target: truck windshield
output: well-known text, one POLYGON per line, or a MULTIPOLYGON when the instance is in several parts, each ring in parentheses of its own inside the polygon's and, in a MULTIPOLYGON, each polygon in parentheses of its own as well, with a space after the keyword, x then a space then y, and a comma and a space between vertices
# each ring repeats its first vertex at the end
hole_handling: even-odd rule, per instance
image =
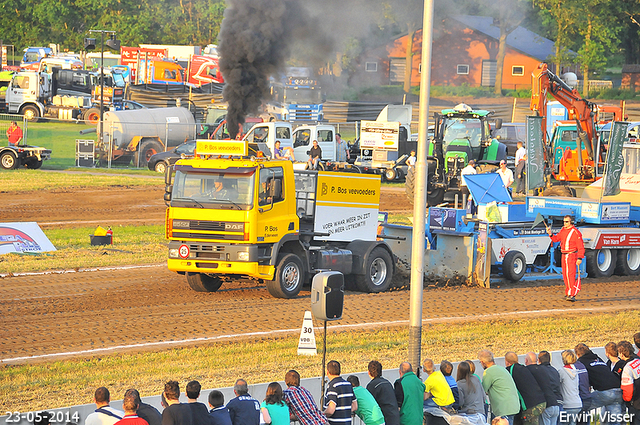
POLYGON ((204 173, 176 171, 171 202, 172 206, 191 206, 197 208, 250 210, 253 204, 254 184, 254 173, 248 174, 234 174, 222 172, 208 172, 204 173))
POLYGON ((317 89, 305 88, 297 88, 287 87, 285 90, 284 102, 291 104, 305 104, 303 103, 317 104, 322 103, 321 96, 321 91, 317 89))
POLYGON ((455 140, 465 139, 469 140, 470 146, 474 148, 480 147, 482 132, 481 122, 476 119, 455 118, 453 119, 447 119, 444 124, 444 137, 443 135, 445 150, 449 144, 455 140))

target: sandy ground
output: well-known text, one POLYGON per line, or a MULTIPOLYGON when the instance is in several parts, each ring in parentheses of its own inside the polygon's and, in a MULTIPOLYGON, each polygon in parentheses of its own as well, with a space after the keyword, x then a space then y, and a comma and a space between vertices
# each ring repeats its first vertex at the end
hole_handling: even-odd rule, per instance
MULTIPOLYGON (((220 339, 258 338, 256 332, 287 330, 292 333, 299 332, 305 310, 310 310, 309 291, 302 291, 295 300, 272 299, 264 286, 240 282, 224 285, 217 293, 196 293, 189 288, 184 277, 168 271, 163 264, 138 268, 8 277, 0 280, 0 362, 23 363, 26 357, 58 354, 83 356, 111 351, 142 350, 157 350, 172 346, 211 343, 220 339)), ((490 289, 462 287, 446 288, 428 288, 424 290, 423 317, 430 320, 473 320, 525 315, 563 315, 575 312, 613 311, 640 307, 640 281, 614 277, 605 281, 585 280, 578 302, 571 304, 562 300, 562 281, 531 282, 500 286, 490 289)), ((43 228, 58 227, 65 228, 97 223, 103 225, 128 224, 162 224, 164 216, 163 187, 151 188, 113 188, 106 190, 83 190, 9 194, 0 192, 0 221, 37 221, 43 228)), ((336 326, 405 326, 409 316, 409 292, 404 289, 380 294, 346 293, 344 317, 336 326)), ((384 188, 380 210, 409 212, 411 208, 405 198, 403 188, 384 188)), ((43 361, 59 357, 38 357, 43 361)))

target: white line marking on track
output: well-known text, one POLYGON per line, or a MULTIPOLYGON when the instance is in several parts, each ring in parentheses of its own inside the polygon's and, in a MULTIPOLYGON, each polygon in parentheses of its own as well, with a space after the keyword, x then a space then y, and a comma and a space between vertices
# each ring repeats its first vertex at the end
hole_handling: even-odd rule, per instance
MULTIPOLYGON (((152 347, 173 346, 198 342, 213 342, 227 339, 268 336, 274 334, 300 333, 300 328, 286 329, 223 335, 208 337, 203 337, 180 340, 162 341, 124 345, 77 351, 55 353, 39 355, 0 359, 0 364, 33 360, 52 359, 58 357, 85 355, 110 352, 119 350, 152 347)), ((584 308, 571 308, 536 310, 507 312, 466 316, 447 317, 423 319, 422 324, 453 321, 503 318, 507 317, 555 313, 571 313, 582 312, 611 311, 612 306, 584 308)), ((362 323, 331 326, 327 330, 335 330, 368 327, 381 327, 408 324, 409 320, 362 323)), ((620 305, 612 308, 625 310, 631 307, 636 308, 638 306, 620 305)), ((323 327, 314 327, 319 332, 323 327)))
POLYGON ((107 271, 114 270, 124 270, 142 268, 151 268, 155 267, 166 266, 166 262, 161 264, 136 265, 124 266, 110 266, 87 268, 60 270, 45 271, 43 272, 28 272, 10 273, 6 273, 0 274, 0 278, 14 277, 25 276, 32 276, 56 274, 61 274, 85 272, 107 271))

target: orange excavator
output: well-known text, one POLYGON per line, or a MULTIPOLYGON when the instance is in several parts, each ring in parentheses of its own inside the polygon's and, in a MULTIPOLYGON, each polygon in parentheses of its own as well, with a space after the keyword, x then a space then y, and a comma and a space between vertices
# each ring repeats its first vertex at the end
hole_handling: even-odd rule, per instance
POLYGON ((549 166, 551 173, 556 180, 568 182, 592 182, 601 176, 600 170, 605 160, 605 150, 597 143, 598 137, 596 124, 611 116, 616 120, 622 120, 622 108, 608 105, 600 106, 581 97, 576 89, 573 89, 548 69, 547 63, 541 63, 532 74, 532 91, 530 109, 537 115, 542 117, 543 138, 545 147, 545 160, 549 166), (565 122, 556 127, 550 141, 545 130, 547 126, 547 100, 549 94, 562 104, 569 112, 569 118, 575 120, 575 124, 565 122), (567 137, 572 134, 576 137, 567 137))

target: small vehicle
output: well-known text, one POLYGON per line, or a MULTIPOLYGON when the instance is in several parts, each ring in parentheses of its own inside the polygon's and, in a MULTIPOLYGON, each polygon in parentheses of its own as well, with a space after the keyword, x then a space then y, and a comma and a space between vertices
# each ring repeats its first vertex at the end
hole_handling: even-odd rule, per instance
POLYGON ((16 169, 23 166, 29 169, 37 169, 41 167, 44 160, 50 159, 52 150, 40 147, 32 146, 24 144, 18 144, 20 145, 12 146, 0 147, 0 168, 7 170, 16 169))
POLYGON ((152 171, 154 171, 165 174, 167 168, 175 163, 182 158, 193 157, 197 141, 193 140, 184 143, 176 147, 165 152, 160 152, 151 156, 148 162, 148 168, 152 171))

